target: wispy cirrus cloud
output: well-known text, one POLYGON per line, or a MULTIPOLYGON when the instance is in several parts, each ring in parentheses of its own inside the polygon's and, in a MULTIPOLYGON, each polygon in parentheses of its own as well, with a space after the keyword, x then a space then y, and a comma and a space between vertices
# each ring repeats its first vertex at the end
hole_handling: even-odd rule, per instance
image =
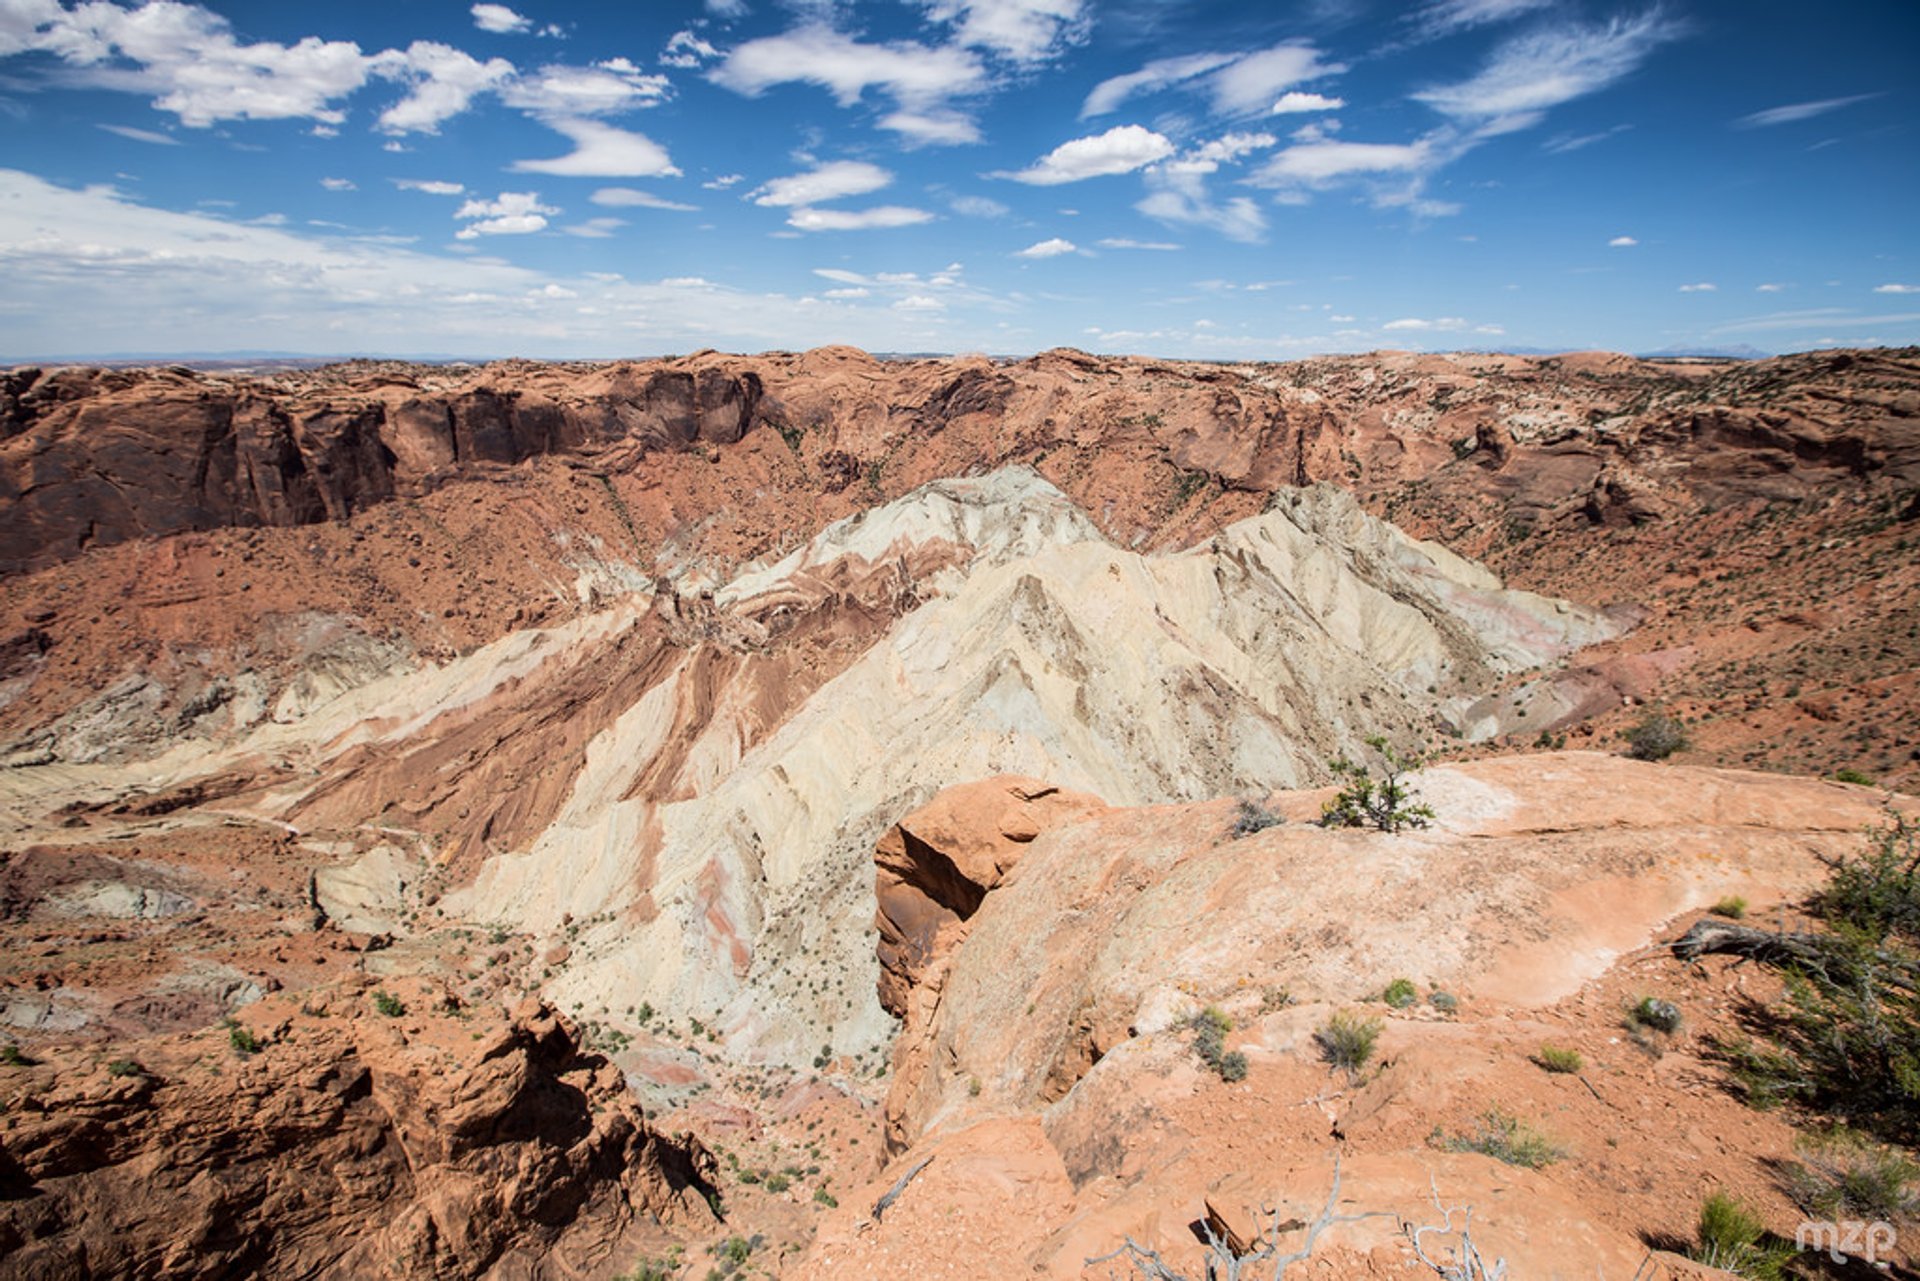
POLYGON ((1013 257, 1035 260, 1080 253, 1079 247, 1069 240, 1057 237, 1040 241, 1014 253, 1013 257))
POLYGON ((1507 132, 1537 123, 1549 109, 1608 88, 1635 72, 1655 50, 1684 34, 1684 27, 1655 10, 1630 18, 1617 18, 1599 25, 1566 23, 1529 31, 1504 41, 1478 73, 1464 81, 1420 90, 1411 96, 1456 122, 1484 131, 1507 132))
POLYGON ((1308 82, 1342 74, 1346 66, 1324 61, 1321 51, 1306 42, 1289 41, 1264 49, 1226 53, 1204 53, 1151 61, 1136 71, 1110 78, 1097 85, 1084 101, 1079 115, 1084 119, 1111 113, 1132 97, 1178 87, 1204 94, 1216 116, 1235 117, 1270 113, 1285 91, 1308 82))
POLYGON ((1759 111, 1735 120, 1734 125, 1739 128, 1765 128, 1815 118, 1854 104, 1880 97, 1880 93, 1865 93, 1842 97, 1790 104, 1759 111))

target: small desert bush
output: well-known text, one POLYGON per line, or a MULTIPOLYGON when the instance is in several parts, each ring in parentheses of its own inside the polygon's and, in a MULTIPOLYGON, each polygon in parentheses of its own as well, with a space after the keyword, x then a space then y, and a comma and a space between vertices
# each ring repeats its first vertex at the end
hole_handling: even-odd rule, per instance
POLYGON ((1411 980, 1404 978, 1396 978, 1384 989, 1381 999, 1392 1009, 1404 1009, 1414 1004, 1418 998, 1417 988, 1411 980))
POLYGON ((1698 1221, 1696 1245, 1688 1252, 1694 1260, 1755 1281, 1782 1281, 1787 1275, 1785 1268, 1795 1252, 1792 1247, 1769 1237, 1761 1220, 1750 1209, 1723 1192, 1715 1192, 1703 1202, 1698 1221))
POLYGON ((116 1059, 107 1063, 106 1068, 109 1075, 116 1078, 135 1077, 145 1075, 144 1070, 140 1064, 132 1060, 126 1059, 116 1059))
POLYGON ((1557 1074, 1571 1074, 1578 1073, 1584 1065, 1584 1060, 1577 1050, 1552 1046, 1542 1046, 1535 1058, 1535 1062, 1547 1072, 1557 1074))
POLYGON ((1832 776, 1835 781, 1854 785, 1870 787, 1876 786, 1876 781, 1870 776, 1860 771, 1850 768, 1843 768, 1836 771, 1832 776))
POLYGON ((1510 1165, 1530 1169, 1539 1169, 1560 1159, 1565 1152, 1533 1127, 1495 1107, 1485 1112, 1472 1132, 1447 1138, 1444 1145, 1449 1151, 1482 1153, 1510 1165))
POLYGON ((1268 809, 1262 804, 1252 800, 1242 799, 1239 803, 1231 833, 1236 840, 1282 824, 1284 819, 1268 809))
POLYGON ((399 998, 384 990, 377 990, 373 996, 373 1002, 376 1009, 383 1016, 393 1018, 402 1016, 405 1012, 405 1005, 399 998))
POLYGON ((1728 895, 1721 898, 1710 909, 1711 913, 1735 921, 1743 919, 1747 913, 1748 903, 1744 897, 1737 895, 1728 895))
POLYGON ((1428 1001, 1433 1008, 1441 1013, 1450 1015, 1457 1011, 1459 1004, 1458 998, 1449 992, 1437 990, 1429 994, 1428 1001))
POLYGON ((1231 1082, 1244 1079, 1247 1071, 1247 1060, 1242 1053, 1225 1051, 1225 1037, 1233 1026, 1232 1020, 1218 1006, 1210 1005, 1190 1019, 1189 1024, 1194 1034, 1193 1048, 1197 1056, 1225 1080, 1231 1082))
POLYGON ((771 1193, 783 1193, 790 1187, 790 1177, 783 1172, 775 1172, 768 1175, 764 1181, 765 1188, 771 1193))
POLYGON ((1896 933, 1920 937, 1920 823, 1899 814, 1888 825, 1870 832, 1867 852, 1835 863, 1829 884, 1818 900, 1818 910, 1831 924, 1857 931, 1875 944, 1896 933))
POLYGON ((830 1209, 838 1207, 838 1201, 824 1185, 814 1189, 813 1198, 814 1202, 830 1209))
POLYGON ((247 1027, 230 1018, 227 1022, 230 1047, 243 1056, 249 1056, 261 1051, 263 1044, 247 1027))
POLYGON ((1846 1129, 1837 1129, 1825 1135, 1801 1140, 1802 1160, 1789 1169, 1789 1186, 1796 1203, 1809 1213, 1828 1220, 1854 1219, 1892 1222, 1910 1219, 1920 1207, 1915 1185, 1920 1179, 1920 1167, 1904 1154, 1846 1129))
POLYGON ((36 1066, 36 1061, 29 1056, 16 1044, 10 1042, 0 1046, 0 1065, 13 1066, 36 1066))
POLYGON ((1678 1031, 1682 1023, 1682 1015, 1677 1005, 1667 1001, 1649 996, 1644 996, 1629 1009, 1628 1020, 1633 1027, 1671 1034, 1678 1031))
POLYGON ((1635 725, 1622 733, 1629 746, 1629 754, 1633 759, 1645 761, 1661 761, 1690 745, 1684 725, 1679 720, 1660 712, 1651 712, 1635 725))
POLYGON ((1383 763, 1378 767, 1379 778, 1367 765, 1340 758, 1329 763, 1333 773, 1345 780, 1338 794, 1324 806, 1320 824, 1326 827, 1373 827, 1388 833, 1429 826, 1435 816, 1432 808, 1418 802, 1405 776, 1421 767, 1420 757, 1401 757, 1384 736, 1374 735, 1364 740, 1383 763))
POLYGON ((1351 1080, 1372 1058, 1383 1025, 1381 1020, 1338 1011, 1314 1035, 1322 1056, 1332 1067, 1344 1070, 1351 1080))

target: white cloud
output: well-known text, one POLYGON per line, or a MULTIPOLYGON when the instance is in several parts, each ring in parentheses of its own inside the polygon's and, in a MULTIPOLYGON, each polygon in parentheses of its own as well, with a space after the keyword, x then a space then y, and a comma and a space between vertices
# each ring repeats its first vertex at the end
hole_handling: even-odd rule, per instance
POLYGON ((1034 64, 1055 57, 1065 46, 1084 39, 1089 25, 1083 0, 923 0, 927 15, 934 21, 955 24, 954 40, 963 45, 989 50, 1018 64, 1034 64))
POLYGON ((467 240, 487 235, 527 234, 544 230, 548 224, 548 215, 557 215, 562 210, 541 203, 536 192, 504 192, 492 200, 470 199, 453 214, 457 220, 476 220, 456 233, 458 239, 467 240))
POLYGON ((1152 61, 1137 71, 1110 78, 1097 85, 1084 101, 1080 113, 1082 119, 1110 113, 1115 110, 1128 98, 1138 93, 1150 92, 1185 82, 1230 63, 1238 54, 1205 53, 1152 61))
POLYGON ((959 112, 950 110, 912 111, 903 109, 889 113, 878 120, 879 127, 904 135, 912 145, 962 145, 982 141, 979 129, 972 119, 959 112))
POLYGON ((737 173, 731 173, 718 176, 701 184, 704 189, 715 190, 725 190, 739 183, 744 180, 744 175, 737 173))
POLYGON ((897 348, 908 333, 916 344, 951 349, 992 348, 996 329, 986 323, 967 329, 972 313, 1001 305, 990 296, 928 283, 911 291, 948 300, 950 311, 917 315, 771 291, 627 281, 611 274, 553 275, 513 265, 487 253, 433 253, 368 238, 245 224, 203 213, 177 213, 143 206, 108 188, 68 189, 0 167, 0 277, 6 280, 5 305, 0 307, 0 349, 22 355, 104 355, 115 351, 218 350, 258 346, 262 332, 285 350, 321 355, 346 351, 443 352, 559 358, 711 346, 739 351, 803 346, 823 336, 872 349, 897 348), (547 296, 548 283, 578 294, 571 298, 547 296))
POLYGON ((613 58, 587 66, 547 65, 534 74, 517 78, 502 91, 502 99, 508 105, 543 118, 601 116, 659 104, 671 94, 670 82, 664 76, 645 73, 625 58, 613 58))
POLYGON ((674 33, 661 53, 659 61, 664 65, 679 68, 696 68, 720 56, 720 50, 687 28, 674 33))
POLYGON ((1173 144, 1164 136, 1138 125, 1117 126, 1102 134, 1074 139, 1060 145, 1025 170, 995 175, 1031 185, 1058 185, 1098 177, 1128 173, 1171 155, 1174 150, 1173 144))
POLYGON ((863 286, 853 286, 828 290, 823 292, 825 297, 837 299, 851 299, 864 298, 870 296, 871 290, 863 286))
POLYGON ((1561 134, 1542 144, 1542 149, 1553 154, 1564 154, 1579 150, 1611 138, 1632 128, 1630 124, 1619 124, 1602 131, 1583 135, 1561 134))
POLYGON ((973 53, 953 47, 932 47, 910 42, 867 44, 825 26, 807 25, 780 35, 750 40, 734 48, 709 76, 716 84, 753 97, 776 85, 799 82, 816 84, 830 91, 841 106, 853 106, 870 87, 892 94, 903 103, 926 105, 981 88, 986 80, 986 70, 973 53))
POLYGON ((1886 283, 1875 287, 1873 292, 1884 294, 1920 294, 1920 285, 1900 283, 1886 283))
POLYGON ((336 177, 323 177, 318 181, 324 189, 335 192, 356 191, 358 186, 351 179, 336 177))
POLYGON ((787 220, 788 225, 802 231, 838 231, 901 227, 925 223, 934 219, 932 214, 920 209, 895 206, 881 206, 858 211, 793 208, 787 220))
POLYGON ((1785 286, 1778 283, 1762 283, 1756 287, 1756 292, 1771 293, 1782 292, 1785 286))
POLYGON ((1208 227, 1236 241, 1255 242, 1262 238, 1266 228, 1266 219, 1253 199, 1239 196, 1217 203, 1208 190, 1207 179, 1225 164, 1233 163, 1250 154, 1276 146, 1278 139, 1272 134, 1234 132, 1211 141, 1175 159, 1151 167, 1146 174, 1150 194, 1136 205, 1136 210, 1162 223, 1208 227))
POLYGON ((1166 242, 1146 242, 1128 238, 1103 238, 1098 243, 1105 248, 1119 250, 1176 251, 1181 249, 1182 245, 1166 242))
POLYGON ((482 63, 460 50, 436 42, 416 41, 403 53, 390 51, 376 59, 381 74, 412 85, 409 95, 380 114, 377 126, 389 134, 435 133, 442 122, 466 111, 477 94, 498 88, 515 74, 512 64, 498 57, 482 63))
POLYGON ((557 158, 517 161, 509 167, 516 171, 580 177, 677 177, 682 172, 672 164, 667 150, 644 135, 595 120, 562 118, 546 121, 549 127, 573 140, 575 150, 557 158))
POLYGON ((1413 171, 1428 167, 1435 159, 1434 149, 1426 142, 1411 144, 1382 144, 1325 141, 1293 146, 1279 153, 1261 167, 1255 176, 1256 181, 1266 185, 1319 184, 1350 175, 1413 171))
POLYGON ((955 213, 968 217, 991 219, 1006 217, 1012 211, 1005 204, 987 197, 975 195, 956 196, 949 202, 949 206, 955 213))
POLYGON ((1881 96, 1875 92, 1830 99, 1804 102, 1781 106, 1757 112, 1734 121, 1736 127, 1745 128, 1768 127, 1810 119, 1853 104, 1881 96))
POLYGON ((1346 105, 1345 100, 1337 97, 1329 97, 1318 93, 1297 91, 1291 91, 1281 95, 1273 104, 1270 114, 1286 114, 1338 110, 1346 105))
POLYGON ((99 123, 97 127, 108 132, 133 140, 150 144, 174 146, 180 145, 179 140, 169 135, 125 125, 99 123))
POLYGON ((946 304, 939 299, 931 296, 914 294, 906 296, 893 304, 893 310, 908 312, 939 312, 946 310, 946 304))
POLYGON ((689 212, 697 211, 698 206, 670 200, 650 192, 625 187, 607 187, 595 191, 589 198, 592 203, 605 207, 636 207, 668 211, 689 212))
POLYGON ((629 225, 626 220, 609 216, 590 219, 582 223, 570 225, 562 228, 565 233, 576 237, 592 239, 608 239, 620 228, 629 225))
POLYGON ((1622 235, 1611 238, 1607 243, 1609 247, 1636 247, 1639 243, 1635 237, 1628 235, 1622 235))
POLYGON ((1561 25, 1529 32, 1502 43, 1479 74, 1464 82, 1420 91, 1412 96, 1447 116, 1500 132, 1534 123, 1545 110, 1604 89, 1635 71, 1656 48, 1679 35, 1681 29, 1654 11, 1632 19, 1615 19, 1603 26, 1561 25))
POLYGON ((1683 285, 1679 287, 1679 292, 1686 293, 1716 292, 1718 286, 1710 282, 1698 282, 1683 285))
POLYGON ((1287 43, 1241 57, 1212 76, 1210 86, 1215 110, 1224 115, 1239 115, 1268 112, 1280 91, 1303 82, 1331 74, 1344 69, 1320 63, 1318 51, 1309 44, 1287 43))
POLYGON ((481 30, 497 34, 509 34, 524 33, 532 27, 530 21, 507 6, 494 3, 477 3, 471 7, 470 12, 477 27, 481 30))
POLYGON ((1541 9, 1551 7, 1555 0, 1436 0, 1413 17, 1429 36, 1435 36, 1504 21, 1541 9))
POLYGON ((395 179, 393 184, 400 189, 417 191, 427 194, 447 196, 462 195, 465 191, 464 185, 456 182, 432 180, 395 179))
POLYGON ((745 16, 750 9, 745 0, 705 0, 705 6, 708 11, 717 17, 730 20, 745 16))
POLYGON ((1015 253, 1015 257, 1030 259, 1045 259, 1079 252, 1078 247, 1072 242, 1063 238, 1055 237, 1035 243, 1015 253))
POLYGON ((749 194, 754 203, 762 206, 787 207, 812 205, 869 193, 885 188, 893 181, 893 175, 883 167, 862 161, 837 161, 819 165, 809 171, 773 179, 749 194))

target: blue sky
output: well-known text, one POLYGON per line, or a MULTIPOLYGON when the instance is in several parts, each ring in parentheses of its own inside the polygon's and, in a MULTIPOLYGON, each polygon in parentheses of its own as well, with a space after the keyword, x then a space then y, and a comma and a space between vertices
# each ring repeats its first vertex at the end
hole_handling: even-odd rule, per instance
POLYGON ((1776 0, 1344 0, 1231 4, 1161 0, 715 0, 594 6, 353 0, 327 5, 0 1, 0 357, 225 351, 595 357, 853 344, 876 350, 1023 353, 1054 346, 1233 360, 1381 348, 1805 348, 1920 340, 1920 3, 1842 0, 1816 7, 1776 0))

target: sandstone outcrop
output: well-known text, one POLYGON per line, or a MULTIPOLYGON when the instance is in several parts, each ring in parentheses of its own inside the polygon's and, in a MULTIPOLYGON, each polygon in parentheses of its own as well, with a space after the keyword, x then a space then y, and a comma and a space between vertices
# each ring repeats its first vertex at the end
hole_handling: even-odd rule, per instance
MULTIPOLYGON (((4 1086, 8 1127, 0 1138, 0 1276, 21 1278, 186 1277, 241 1274, 381 1277, 582 1276, 599 1274, 623 1233, 639 1222, 708 1223, 714 1160, 697 1140, 660 1134, 628 1097, 617 1068, 578 1047, 571 1029, 538 1003, 524 1004, 503 1020, 497 1012, 416 1008, 389 1021, 373 1011, 366 993, 349 990, 260 1003, 248 1010, 233 1037, 221 1028, 185 1040, 136 1042, 109 1054, 65 1051, 9 1073, 4 1086)), ((421 1008, 434 994, 424 985, 407 985, 408 1006, 421 1008)))

